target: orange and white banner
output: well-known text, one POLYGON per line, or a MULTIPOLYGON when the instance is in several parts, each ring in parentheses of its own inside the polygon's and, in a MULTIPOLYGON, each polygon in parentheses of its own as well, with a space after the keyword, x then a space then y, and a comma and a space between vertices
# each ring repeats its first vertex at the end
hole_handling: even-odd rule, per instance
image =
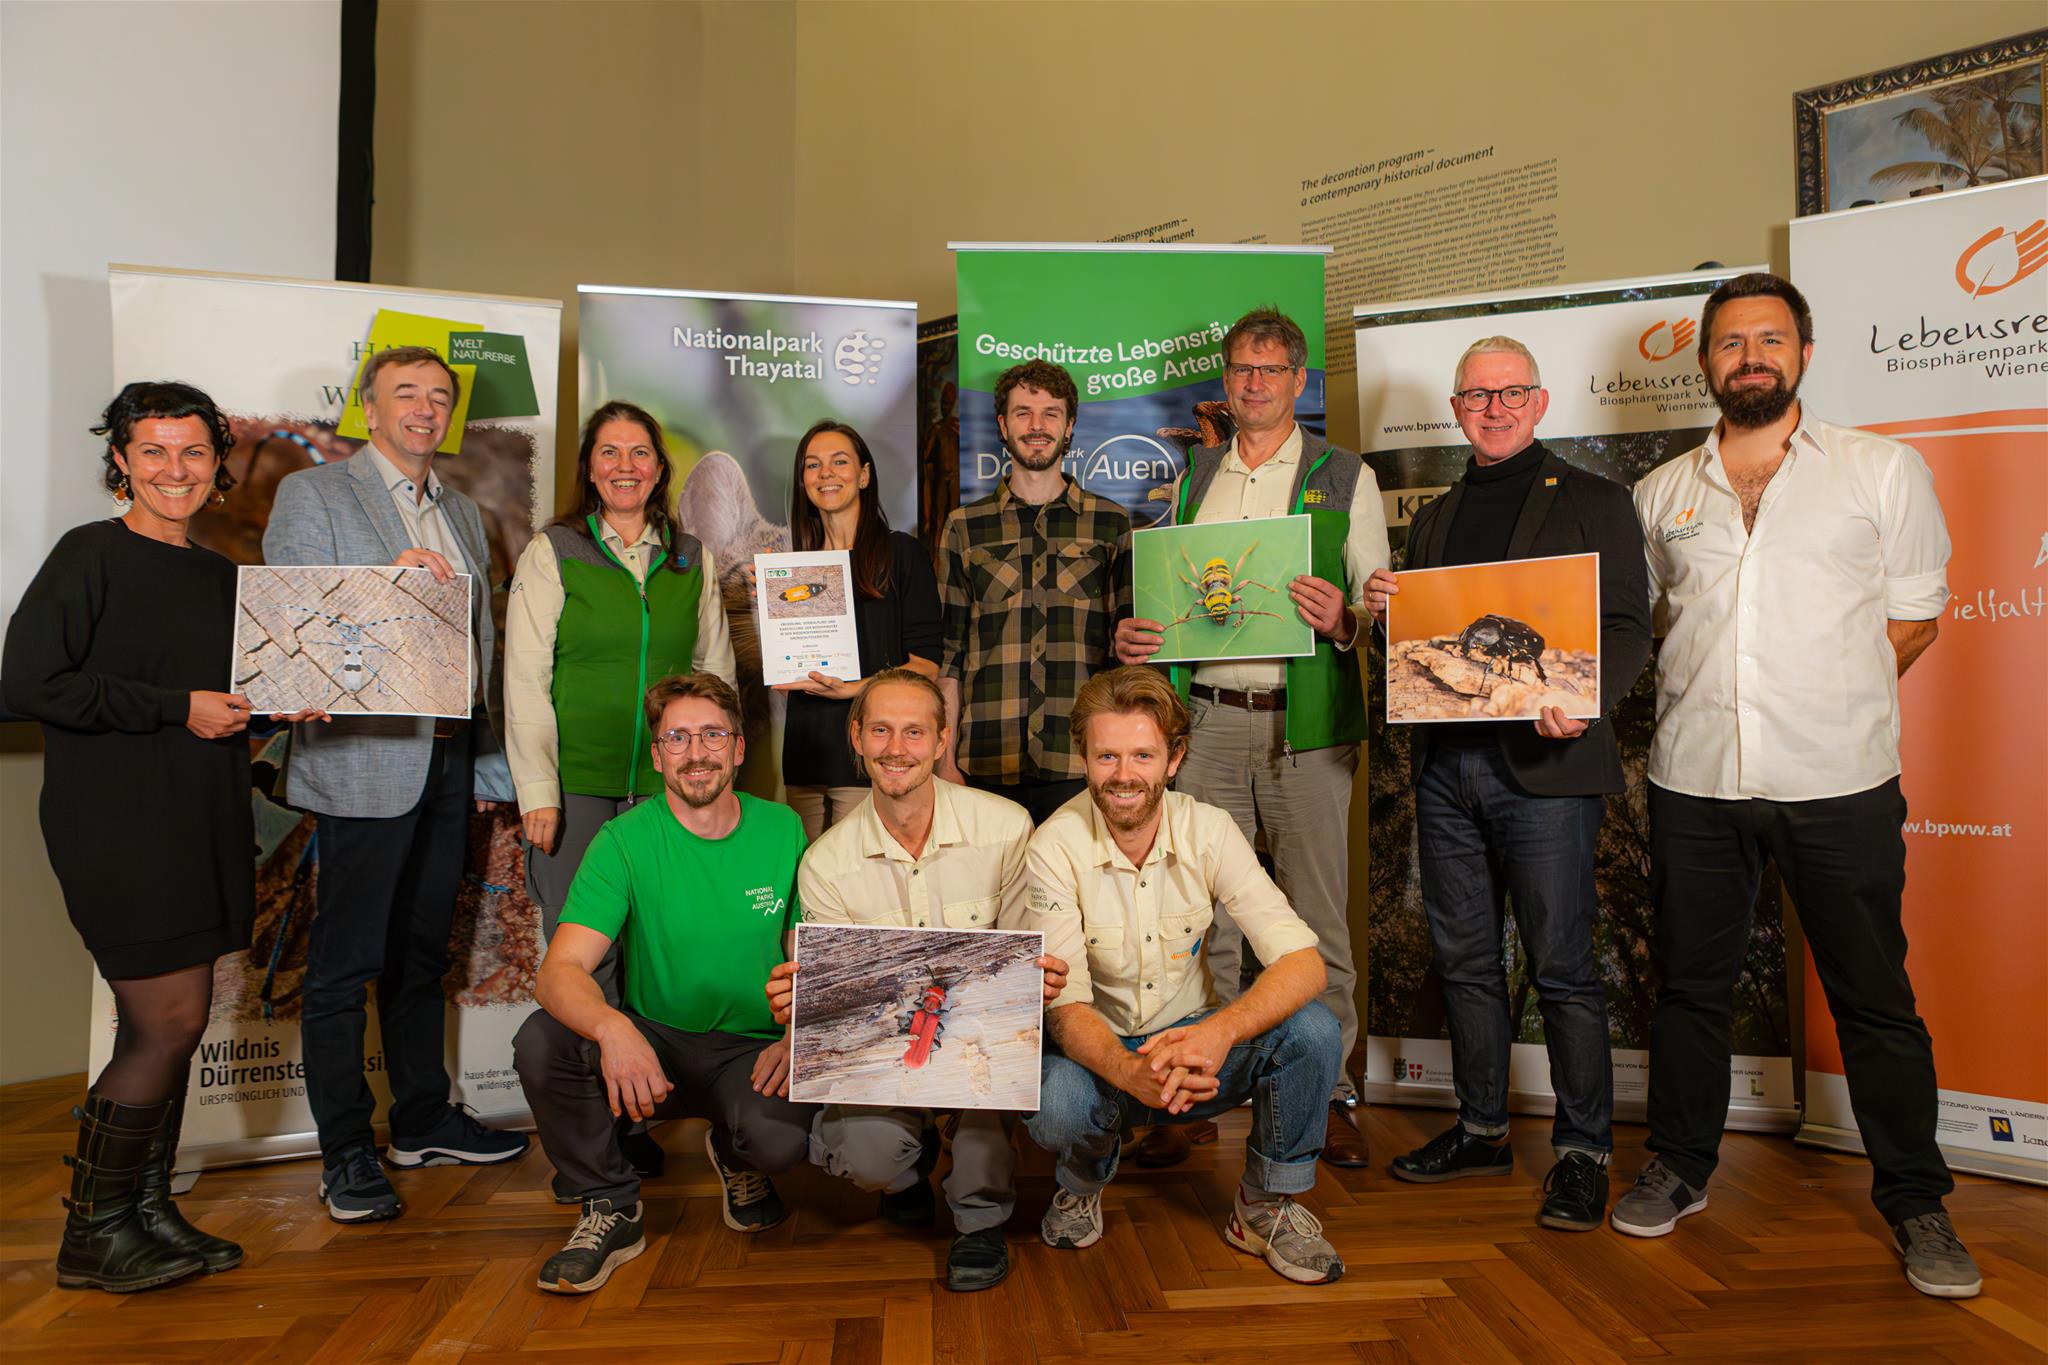
MULTIPOLYGON (((1908 441, 1929 464, 1954 546, 1938 639, 1901 683, 1903 788, 1908 801, 1905 921, 1917 1005, 1933 1037, 1941 1101, 1937 1135, 1952 1167, 2048 1183, 2048 1013, 2041 1008, 2048 958, 2048 660, 2048 178, 2036 178, 1801 219, 1791 224, 1792 274, 1814 310, 1816 345, 1801 396, 1818 415, 1908 441)), ((1806 1116, 1801 1139, 1861 1151, 1832 1020, 1809 963, 1806 1003, 1806 1116)))

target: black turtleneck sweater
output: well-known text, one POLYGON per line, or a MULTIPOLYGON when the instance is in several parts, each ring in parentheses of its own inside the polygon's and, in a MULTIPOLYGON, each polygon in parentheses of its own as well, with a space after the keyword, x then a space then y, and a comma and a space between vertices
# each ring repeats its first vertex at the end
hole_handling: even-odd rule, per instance
MULTIPOLYGON (((1445 567, 1506 560, 1513 531, 1546 453, 1538 441, 1514 456, 1484 467, 1471 457, 1463 475, 1464 491, 1445 535, 1442 560, 1445 567)), ((1497 742, 1499 722, 1459 722, 1436 726, 1433 741, 1459 748, 1489 748, 1497 742)))

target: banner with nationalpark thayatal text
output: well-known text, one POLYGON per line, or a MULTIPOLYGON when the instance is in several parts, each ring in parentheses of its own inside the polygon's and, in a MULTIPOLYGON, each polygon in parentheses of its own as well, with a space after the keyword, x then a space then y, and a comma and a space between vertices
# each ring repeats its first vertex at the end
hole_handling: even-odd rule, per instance
MULTIPOLYGON (((1903 911, 1916 1004, 1932 1036, 1940 1098, 1936 1134, 1951 1167, 2048 1184, 2048 1017, 2041 1006, 2048 968, 2048 683, 2048 178, 2036 178, 1799 219, 1791 224, 1793 275, 1813 310, 1816 344, 1801 396, 1817 416, 1905 440, 1929 465, 1952 542, 1948 601, 1936 640, 1899 683, 1907 874, 1903 911)), ((1805 1141, 1862 1151, 1832 1020, 1810 965, 1806 982, 1805 1141)))
POLYGON ((735 648, 750 751, 739 781, 744 790, 766 797, 778 796, 781 698, 762 685, 759 640, 745 571, 756 553, 789 551, 796 447, 812 424, 827 417, 855 427, 871 449, 882 508, 892 528, 914 535, 918 528, 916 304, 910 302, 579 285, 578 421, 608 401, 629 400, 660 421, 671 460, 679 525, 701 540, 714 562, 735 648))
MULTIPOLYGON (((1470 343, 1497 334, 1520 340, 1534 355, 1551 404, 1536 436, 1565 461, 1629 486, 1653 467, 1702 443, 1717 414, 1697 364, 1696 330, 1704 297, 1737 269, 1355 308, 1362 451, 1382 490, 1398 568, 1414 513, 1461 477, 1470 455, 1449 400, 1458 359, 1470 343)), ((1384 723, 1385 659, 1377 654, 1368 675, 1370 891, 1366 1095, 1376 1101, 1453 1105, 1451 1056, 1442 993, 1422 905, 1409 754, 1410 727, 1384 723)), ((1595 961, 1607 995, 1616 1118, 1644 1118, 1654 985, 1648 952, 1652 929, 1645 771, 1654 718, 1653 663, 1612 715, 1628 780, 1626 794, 1610 797, 1596 849, 1595 961)), ((1757 907, 1751 947, 1736 992, 1730 1126, 1788 1131, 1796 1124, 1786 983, 1786 941, 1775 873, 1757 907)), ((1550 1112, 1554 1106, 1537 996, 1509 914, 1502 930, 1514 1041, 1510 1069, 1510 1107, 1519 1112, 1550 1112)))

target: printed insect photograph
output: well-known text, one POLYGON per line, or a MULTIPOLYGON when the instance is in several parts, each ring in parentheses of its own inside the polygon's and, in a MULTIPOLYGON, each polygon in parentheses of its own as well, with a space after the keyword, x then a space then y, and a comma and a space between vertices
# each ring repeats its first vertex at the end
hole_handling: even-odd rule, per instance
POLYGON ((442 584, 423 568, 243 566, 239 570, 236 647, 230 688, 247 695, 258 712, 319 708, 332 713, 469 717, 471 711, 470 576, 461 574, 442 584))
POLYGON ((842 615, 847 611, 849 599, 847 570, 842 565, 813 563, 797 569, 771 568, 763 580, 763 596, 768 616, 777 620, 824 618, 842 615))
POLYGON ((1546 706, 1560 708, 1567 717, 1589 719, 1600 715, 1598 555, 1588 554, 1403 572, 1390 600, 1387 623, 1387 720, 1396 723, 1466 720, 1536 720, 1546 706))
POLYGON ((1134 616, 1161 623, 1163 642, 1156 662, 1205 661, 1299 656, 1314 653, 1314 631, 1301 617, 1287 590, 1292 578, 1310 572, 1311 517, 1291 516, 1148 529, 1132 533, 1134 616))
POLYGON ((796 931, 790 1098, 800 1103, 839 1103, 936 1108, 1036 1110, 1038 1097, 1042 1013, 1041 933, 799 924, 796 931))

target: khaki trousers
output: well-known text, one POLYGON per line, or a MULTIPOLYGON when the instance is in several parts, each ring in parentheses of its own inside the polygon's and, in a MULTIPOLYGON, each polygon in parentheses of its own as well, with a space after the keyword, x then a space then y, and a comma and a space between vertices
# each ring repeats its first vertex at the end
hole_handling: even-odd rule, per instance
MULTIPOLYGON (((1227 811, 1250 842, 1263 827, 1277 883, 1297 914, 1316 934, 1329 979, 1320 1000, 1339 1021, 1342 1053, 1335 1097, 1352 1100, 1357 1090, 1348 1070, 1360 1031, 1353 993, 1357 977, 1348 914, 1348 817, 1359 752, 1356 743, 1284 755, 1285 712, 1256 712, 1191 698, 1190 750, 1174 784, 1176 790, 1227 811)), ((1226 1003, 1238 995, 1246 957, 1243 936, 1219 904, 1207 954, 1217 992, 1226 1003)))

